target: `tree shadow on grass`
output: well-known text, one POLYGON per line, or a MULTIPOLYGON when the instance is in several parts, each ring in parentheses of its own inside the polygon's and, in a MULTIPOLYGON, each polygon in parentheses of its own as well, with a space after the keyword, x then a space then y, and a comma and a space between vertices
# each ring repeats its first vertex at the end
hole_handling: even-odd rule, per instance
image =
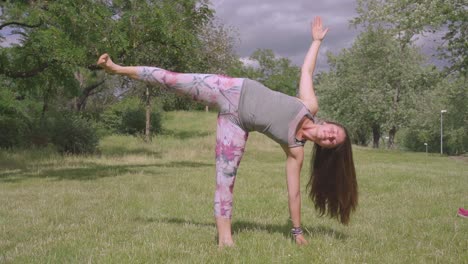
POLYGON ((95 164, 84 167, 67 168, 53 169, 47 169, 41 170, 38 174, 30 169, 28 170, 15 171, 14 173, 0 173, 0 182, 18 182, 30 178, 48 178, 56 180, 80 180, 84 181, 100 179, 100 178, 120 176, 125 174, 141 172, 142 168, 154 166, 152 165, 98 165, 95 164))
POLYGON ((203 137, 214 134, 213 133, 213 132, 204 131, 188 130, 166 130, 161 133, 166 136, 171 136, 177 139, 182 139, 180 140, 192 138, 203 137))
POLYGON ((114 177, 129 174, 140 174, 161 175, 161 172, 154 169, 156 167, 165 168, 181 167, 198 168, 202 167, 213 166, 212 164, 199 162, 187 161, 174 162, 155 164, 119 165, 101 165, 93 163, 81 164, 80 167, 54 169, 53 167, 45 165, 42 167, 29 168, 4 171, 5 172, 0 171, 0 182, 11 183, 18 182, 30 178, 48 178, 56 180, 80 180, 85 181, 94 180, 107 177, 114 177))
MULTIPOLYGON (((291 237, 291 224, 289 220, 284 225, 274 224, 265 224, 246 221, 234 221, 232 227, 233 233, 238 233, 244 231, 250 231, 261 230, 266 231, 269 233, 280 233, 287 237, 291 237)), ((302 226, 305 234, 314 237, 320 236, 321 237, 326 236, 341 240, 344 240, 348 237, 343 233, 335 230, 329 227, 323 226, 302 226)))
MULTIPOLYGON (((248 221, 244 221, 233 221, 232 225, 232 229, 233 233, 241 233, 247 231, 265 231, 269 233, 281 233, 284 237, 289 238, 291 237, 291 232, 290 234, 291 226, 290 221, 287 221, 284 225, 276 224, 267 224, 259 223, 248 221)), ((332 228, 321 225, 317 226, 303 226, 303 229, 306 235, 313 237, 323 237, 325 236, 340 240, 346 240, 348 236, 342 232, 336 230, 332 228)), ((211 222, 199 222, 187 220, 179 218, 145 218, 139 217, 134 220, 140 222, 148 222, 165 223, 183 225, 193 225, 201 227, 215 227, 215 224, 211 222)))
POLYGON ((106 147, 102 154, 103 156, 116 157, 122 157, 128 155, 143 155, 152 156, 156 158, 162 158, 162 153, 158 151, 153 151, 142 147, 140 148, 130 149, 126 147, 118 146, 113 146, 111 147, 106 147))
POLYGON ((168 167, 188 167, 192 168, 209 167, 214 167, 215 165, 216 164, 212 163, 196 162, 190 161, 172 161, 172 162, 164 164, 161 166, 168 167))

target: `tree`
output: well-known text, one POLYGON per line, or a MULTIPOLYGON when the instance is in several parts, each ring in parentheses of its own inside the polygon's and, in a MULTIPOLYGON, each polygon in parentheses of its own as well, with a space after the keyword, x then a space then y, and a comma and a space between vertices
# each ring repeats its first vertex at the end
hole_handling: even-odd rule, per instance
POLYGON ((258 49, 250 56, 249 60, 255 64, 251 65, 242 65, 239 67, 237 72, 233 71, 233 75, 238 76, 247 77, 258 81, 262 83, 266 86, 274 90, 282 92, 291 95, 295 95, 297 91, 299 83, 299 75, 300 71, 298 66, 292 65, 291 61, 287 58, 277 57, 271 49, 258 49))
POLYGON ((43 116, 49 107, 49 103, 59 94, 67 98, 77 96, 81 97, 79 101, 78 108, 84 105, 85 96, 92 90, 100 86, 101 80, 76 78, 77 73, 96 69, 93 65, 99 49, 103 48, 106 44, 101 41, 104 36, 98 29, 105 28, 112 13, 106 7, 103 1, 63 1, 59 3, 46 1, 8 1, 2 5, 2 21, 5 21, 0 28, 7 26, 13 27, 13 32, 21 36, 19 45, 2 49, 0 55, 1 70, 0 74, 15 80, 17 91, 35 98, 40 98, 43 102, 43 116))
MULTIPOLYGON (((358 15, 352 22, 353 25, 359 25, 365 28, 379 26, 384 27, 390 34, 394 35, 399 44, 401 51, 403 51, 415 41, 418 37, 438 31, 443 33, 441 38, 439 48, 440 56, 447 59, 450 64, 445 71, 445 80, 443 80, 441 74, 437 73, 433 76, 426 76, 426 80, 430 80, 433 82, 425 82, 432 86, 437 85, 438 82, 449 83, 457 83, 457 80, 466 80, 468 61, 466 51, 468 47, 467 35, 468 33, 468 16, 465 1, 457 0, 425 0, 417 1, 395 0, 384 1, 382 0, 358 0, 358 5, 357 9, 358 15)), ((451 115, 456 115, 458 119, 462 119, 460 111, 454 111, 451 115)), ((447 134, 456 133, 460 134, 460 130, 455 129, 454 131, 449 130, 447 134)), ((394 127, 390 127, 389 134, 391 135, 395 132, 394 127)), ((419 128, 424 129, 429 127, 419 123, 419 128)), ((437 96, 432 93, 427 93, 426 96, 437 96)), ((423 98, 423 100, 432 100, 432 98, 423 98)), ((444 95, 451 94, 446 92, 444 95)))
POLYGON ((443 31, 439 47, 440 55, 448 60, 452 64, 448 67, 449 72, 458 72, 466 76, 468 61, 466 53, 468 46, 468 12, 466 8, 466 2, 462 0, 420 0, 416 1, 398 0, 358 0, 357 12, 358 16, 351 21, 352 25, 365 27, 372 26, 382 26, 397 36, 397 40, 399 41, 402 48, 413 41, 419 36, 439 30, 443 31))
MULTIPOLYGON (((215 25, 213 12, 210 8, 207 0, 159 0, 147 1, 125 0, 83 0, 45 1, 5 1, 1 2, 0 28, 13 28, 13 33, 21 36, 20 45, 0 49, 0 75, 14 81, 17 92, 43 102, 43 117, 50 107, 72 107, 78 111, 84 111, 91 96, 96 96, 108 89, 116 89, 108 83, 109 78, 96 67, 95 62, 100 53, 108 52, 119 63, 129 65, 154 65, 171 70, 185 72, 205 72, 209 70, 215 70, 220 73, 226 71, 235 56, 230 41, 229 31, 219 24, 215 25)), ((139 87, 131 82, 125 81, 125 85, 112 94, 139 87)), ((146 101, 150 105, 156 91, 148 91, 146 101)))
POLYGON ((424 70, 420 66, 422 59, 418 51, 410 46, 404 50, 400 50, 398 43, 391 35, 381 28, 374 29, 370 27, 364 32, 360 34, 351 48, 344 50, 336 56, 329 53, 328 57, 331 68, 330 73, 320 75, 317 84, 317 91, 322 111, 350 127, 357 143, 366 144, 367 134, 372 133, 373 147, 378 147, 383 130, 389 130, 389 137, 388 146, 393 147, 394 137, 399 128, 408 121, 407 109, 411 108, 413 103, 412 98, 422 90, 430 87, 418 85, 424 76, 424 70))
POLYGON ((420 97, 411 112, 412 119, 408 123, 406 131, 403 136, 403 144, 407 149, 415 151, 425 151, 424 142, 431 146, 428 151, 438 153, 440 150, 440 111, 443 109, 448 111, 444 116, 444 153, 453 154, 462 154, 467 152, 468 148, 468 90, 465 77, 460 76, 459 78, 451 79, 445 78, 436 85, 435 89, 427 91, 424 95, 420 97))

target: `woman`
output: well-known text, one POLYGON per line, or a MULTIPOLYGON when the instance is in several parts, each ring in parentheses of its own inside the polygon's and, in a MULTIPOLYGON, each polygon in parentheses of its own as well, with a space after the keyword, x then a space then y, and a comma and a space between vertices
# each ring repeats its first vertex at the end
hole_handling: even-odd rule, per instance
POLYGON ((234 245, 231 233, 232 197, 236 173, 242 157, 249 131, 258 131, 265 134, 280 144, 286 154, 286 168, 289 209, 293 227, 291 232, 297 244, 307 244, 300 226, 301 221, 300 176, 304 155, 304 142, 309 139, 315 143, 312 165, 312 171, 308 186, 311 198, 322 215, 327 214, 338 219, 344 224, 348 224, 350 212, 357 207, 357 186, 349 136, 344 128, 336 123, 318 122, 315 116, 318 110, 318 105, 312 82, 312 78, 320 45, 328 30, 322 28, 321 17, 316 17, 312 25, 312 33, 313 41, 302 66, 298 98, 275 92, 252 80, 241 78, 231 78, 224 76, 209 74, 186 74, 170 72, 160 68, 136 66, 125 67, 114 64, 107 54, 102 55, 97 63, 109 73, 122 75, 150 83, 159 83, 177 92, 190 95, 195 100, 217 105, 220 109, 217 126, 216 161, 216 180, 217 186, 215 194, 214 209, 218 234, 218 243, 220 247, 234 245))

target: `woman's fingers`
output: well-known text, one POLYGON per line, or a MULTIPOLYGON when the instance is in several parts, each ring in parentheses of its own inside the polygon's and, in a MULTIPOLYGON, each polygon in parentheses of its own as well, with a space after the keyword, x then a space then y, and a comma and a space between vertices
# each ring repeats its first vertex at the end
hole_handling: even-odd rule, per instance
POLYGON ((295 237, 295 241, 297 245, 307 245, 308 243, 306 239, 301 235, 299 235, 295 237))

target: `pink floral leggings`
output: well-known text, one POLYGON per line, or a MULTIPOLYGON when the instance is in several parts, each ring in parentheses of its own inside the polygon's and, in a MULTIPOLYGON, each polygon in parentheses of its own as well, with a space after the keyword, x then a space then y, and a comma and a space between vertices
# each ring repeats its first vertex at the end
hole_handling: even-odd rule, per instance
POLYGON ((244 79, 240 78, 232 78, 220 75, 206 74, 194 74, 176 73, 154 67, 138 67, 140 79, 149 83, 159 83, 174 91, 191 96, 194 100, 218 106, 219 110, 217 125, 216 152, 216 190, 214 200, 214 211, 215 217, 231 218, 232 214, 233 192, 237 170, 243 155, 248 135, 238 124, 238 105, 241 89, 244 79))

